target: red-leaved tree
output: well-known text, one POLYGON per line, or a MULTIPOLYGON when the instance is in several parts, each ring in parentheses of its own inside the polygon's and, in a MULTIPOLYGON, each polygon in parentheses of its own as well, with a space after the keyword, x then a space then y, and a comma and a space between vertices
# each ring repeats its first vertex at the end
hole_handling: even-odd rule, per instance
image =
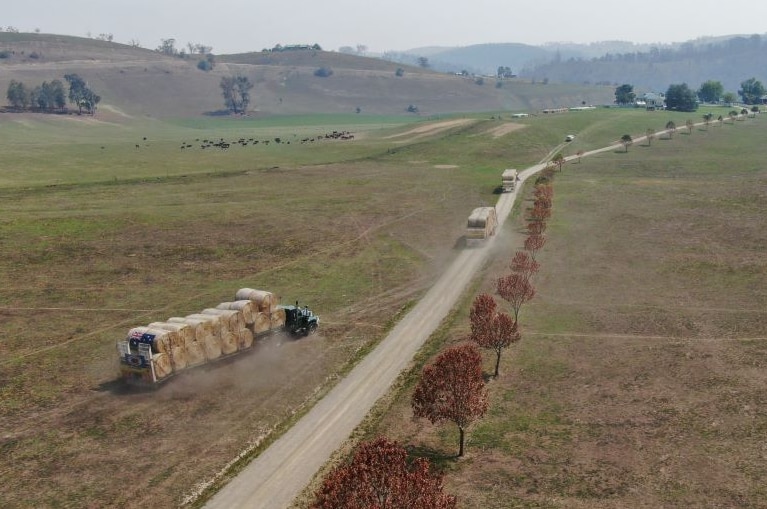
POLYGON ((527 230, 530 235, 541 235, 545 233, 547 226, 547 221, 534 221, 527 224, 527 230))
POLYGON ((544 207, 534 202, 534 207, 530 209, 529 216, 532 221, 546 221, 551 215, 551 207, 544 207))
POLYGON ((534 262, 537 252, 545 245, 546 239, 544 235, 529 235, 524 242, 524 248, 529 252, 532 259, 534 262))
POLYGON ((337 467, 326 476, 321 487, 316 494, 312 509, 356 509, 363 508, 386 509, 454 509, 456 505, 456 496, 443 493, 442 475, 430 472, 429 461, 423 458, 418 458, 409 465, 406 450, 396 442, 382 436, 372 441, 361 443, 350 462, 337 467))
POLYGON ((464 455, 464 442, 466 426, 486 413, 488 406, 488 396, 482 375, 482 355, 473 343, 466 343, 446 349, 432 364, 424 368, 419 382, 415 389, 412 399, 412 406, 415 417, 428 418, 433 424, 445 420, 455 423, 459 430, 459 457, 464 455))
POLYGON ((510 267, 512 271, 521 274, 530 280, 535 273, 537 273, 540 268, 540 264, 536 261, 533 258, 527 251, 517 251, 514 256, 511 262, 510 267))
POLYGON ((510 303, 514 313, 514 321, 518 323, 518 317, 521 306, 532 299, 535 294, 534 288, 528 279, 522 275, 517 273, 513 273, 502 277, 497 280, 497 291, 502 298, 510 303))
POLYGON ((521 339, 516 322, 506 313, 498 312, 495 300, 491 295, 484 293, 477 296, 470 311, 471 334, 470 339, 480 347, 494 350, 496 354, 494 377, 498 377, 500 360, 502 350, 521 339))
POLYGON ((494 298, 490 295, 486 293, 482 293, 476 297, 470 311, 471 340, 479 344, 481 340, 479 338, 489 334, 493 319, 497 312, 497 306, 494 298))

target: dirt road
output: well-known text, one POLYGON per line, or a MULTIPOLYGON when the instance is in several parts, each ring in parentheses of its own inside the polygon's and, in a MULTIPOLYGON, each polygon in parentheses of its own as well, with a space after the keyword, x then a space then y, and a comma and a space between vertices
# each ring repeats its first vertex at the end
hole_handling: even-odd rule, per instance
MULTIPOLYGON (((386 393, 399 374, 407 367, 415 354, 450 311, 490 252, 494 237, 486 246, 463 250, 419 303, 404 317, 384 340, 363 360, 324 398, 284 435, 273 444, 209 501, 206 507, 213 509, 248 508, 286 508, 298 493, 308 484, 312 477, 364 418, 378 399, 386 393)), ((504 222, 510 212, 516 196, 516 192, 502 195, 496 207, 500 225, 504 222)), ((542 164, 527 169, 520 174, 521 181, 543 168, 542 164)))

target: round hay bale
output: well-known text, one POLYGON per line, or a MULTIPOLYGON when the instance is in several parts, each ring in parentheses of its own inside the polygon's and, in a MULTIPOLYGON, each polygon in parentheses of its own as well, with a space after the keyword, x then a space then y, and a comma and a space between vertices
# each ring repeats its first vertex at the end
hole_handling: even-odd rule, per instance
POLYGON ((207 322, 210 324, 212 335, 219 339, 224 326, 223 321, 221 316, 198 313, 194 314, 188 315, 185 317, 188 319, 199 320, 207 322))
POLYGON ((194 341, 189 344, 185 346, 186 357, 187 359, 187 366, 190 367, 196 366, 202 364, 206 362, 206 358, 205 353, 202 347, 202 343, 194 341))
POLYGON ((236 334, 231 331, 227 330, 222 332, 220 344, 222 353, 226 355, 236 352, 238 349, 238 338, 236 334))
POLYGON ((155 375, 158 380, 165 378, 170 375, 173 371, 171 360, 169 355, 165 353, 160 353, 152 355, 152 361, 154 365, 154 369, 155 375))
POLYGON ((262 290, 257 290, 248 288, 244 288, 237 291, 235 296, 235 300, 250 300, 256 302, 260 312, 272 312, 278 303, 278 298, 270 292, 262 290))
POLYGON ((256 314, 255 320, 253 326, 253 331, 255 335, 268 331, 271 327, 271 322, 270 315, 264 312, 260 312, 256 314))
POLYGON ((171 349, 171 353, 173 368, 174 371, 182 370, 188 366, 189 362, 189 357, 187 353, 187 350, 183 344, 179 346, 173 346, 171 349))
POLYGON ((220 316, 224 322, 225 329, 229 331, 235 331, 245 326, 245 321, 243 313, 239 310, 226 310, 215 308, 209 308, 203 310, 201 314, 220 316))
POLYGON ((209 362, 218 358, 222 355, 221 343, 217 337, 211 336, 207 336, 202 342, 202 346, 204 353, 205 357, 209 362))
POLYGON ((239 349, 249 348, 253 345, 254 339, 253 332, 247 328, 243 328, 236 331, 238 345, 239 349))
POLYGON ((285 325, 286 319, 286 313, 284 309, 278 308, 273 311, 270 315, 271 323, 272 328, 280 327, 285 325))
POLYGON ((130 329, 128 333, 127 339, 131 345, 131 348, 137 348, 138 343, 142 343, 151 344, 152 353, 169 353, 173 342, 178 342, 178 335, 176 332, 150 327, 142 326, 130 329), (171 341, 171 335, 175 337, 171 341))
POLYGON ((172 317, 167 320, 168 323, 179 323, 191 325, 194 331, 194 337, 195 341, 199 342, 203 341, 206 336, 213 335, 213 325, 207 320, 193 319, 185 317, 172 317))
POLYGON ((231 310, 237 310, 242 312, 245 323, 245 326, 252 325, 255 319, 255 315, 259 310, 256 302, 249 300, 239 300, 232 302, 228 302, 222 303, 215 307, 218 309, 231 310))
POLYGON ((194 331, 191 325, 180 323, 153 322, 148 325, 150 328, 161 329, 174 332, 177 334, 170 337, 172 347, 185 345, 189 341, 194 341, 195 337, 194 331))

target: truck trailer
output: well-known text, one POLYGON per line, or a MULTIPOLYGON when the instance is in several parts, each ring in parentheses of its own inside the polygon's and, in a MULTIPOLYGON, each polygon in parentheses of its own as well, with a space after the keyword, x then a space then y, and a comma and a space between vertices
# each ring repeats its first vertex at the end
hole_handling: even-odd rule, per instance
POLYGON ((259 340, 276 333, 284 331, 294 336, 305 336, 317 331, 320 320, 307 306, 278 305, 276 296, 269 292, 245 288, 238 291, 234 300, 184 317, 172 317, 163 322, 153 322, 145 326, 131 328, 126 337, 117 343, 120 376, 127 384, 141 386, 156 386, 183 372, 195 367, 213 363, 252 351, 259 340))
POLYGON ((512 192, 515 190, 517 181, 519 180, 518 173, 516 169, 505 169, 502 174, 502 192, 512 192))
POLYGON ((498 222, 495 207, 480 207, 474 209, 468 220, 467 225, 466 236, 467 246, 477 245, 491 236, 495 234, 498 222))

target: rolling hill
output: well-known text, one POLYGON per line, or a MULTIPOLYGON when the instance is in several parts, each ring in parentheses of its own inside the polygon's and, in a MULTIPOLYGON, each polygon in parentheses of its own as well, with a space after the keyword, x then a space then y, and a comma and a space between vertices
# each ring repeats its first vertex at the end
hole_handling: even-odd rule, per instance
POLYGON ((62 79, 64 74, 77 73, 102 97, 101 114, 112 112, 120 118, 176 118, 217 114, 224 107, 219 84, 222 77, 237 74, 246 75, 255 86, 251 92, 250 115, 282 115, 321 113, 404 114, 409 105, 414 105, 421 116, 474 111, 538 110, 543 108, 610 101, 614 92, 610 87, 536 85, 520 80, 506 80, 498 84, 495 79, 477 80, 367 57, 330 52, 310 50, 217 55, 215 68, 208 73, 197 68, 199 57, 182 58, 128 45, 91 39, 45 34, 0 33, 0 90, 6 91, 11 80, 18 80, 33 88, 46 80, 62 79), (321 67, 332 69, 332 75, 322 78, 314 74, 321 67), (404 72, 398 77, 395 71, 401 67, 404 72))

